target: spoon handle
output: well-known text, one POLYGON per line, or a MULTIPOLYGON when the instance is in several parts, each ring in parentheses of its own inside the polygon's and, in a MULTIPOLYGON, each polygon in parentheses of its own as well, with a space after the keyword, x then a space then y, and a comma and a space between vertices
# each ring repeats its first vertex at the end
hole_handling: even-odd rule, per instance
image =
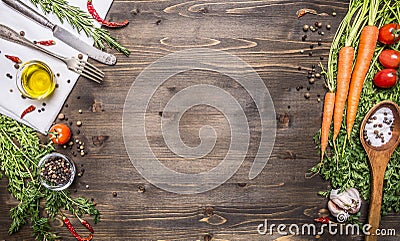
POLYGON ((371 229, 369 230, 370 234, 365 237, 365 241, 376 241, 377 239, 376 230, 379 228, 382 199, 383 189, 384 177, 386 165, 377 165, 372 167, 372 183, 370 199, 370 205, 368 217, 368 222, 370 226, 371 224, 371 229))

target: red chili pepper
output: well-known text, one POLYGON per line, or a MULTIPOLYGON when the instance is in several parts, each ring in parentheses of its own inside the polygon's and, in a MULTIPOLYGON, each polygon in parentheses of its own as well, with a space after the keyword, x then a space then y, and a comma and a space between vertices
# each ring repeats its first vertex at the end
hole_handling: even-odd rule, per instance
POLYGON ((27 114, 35 110, 37 108, 33 105, 31 105, 23 111, 20 117, 21 119, 27 114))
POLYGON ((5 57, 9 59, 15 63, 20 64, 18 63, 22 63, 22 60, 18 57, 17 56, 5 55, 5 57))
POLYGON ((93 228, 87 221, 82 219, 78 216, 76 214, 76 216, 79 220, 83 226, 85 226, 90 233, 94 233, 94 229, 93 228))
POLYGON ((93 235, 91 232, 88 237, 85 238, 81 238, 80 241, 89 241, 93 239, 93 235))
POLYGON ((93 235, 94 231, 91 225, 86 221, 80 218, 79 216, 75 215, 78 218, 82 225, 86 227, 90 232, 89 236, 85 238, 82 238, 76 231, 69 220, 66 216, 62 215, 63 221, 72 235, 79 241, 89 241, 93 239, 93 235))
POLYGON ((321 218, 317 218, 313 220, 318 223, 329 224, 331 222, 329 218, 327 217, 319 217, 321 218))
POLYGON ((67 217, 63 216, 63 221, 66 226, 71 234, 79 241, 83 240, 82 239, 78 233, 76 231, 67 217))
POLYGON ((39 41, 35 43, 42 45, 47 46, 55 45, 57 43, 53 40, 43 40, 45 41, 39 41))
POLYGON ((126 26, 129 22, 130 21, 126 20, 122 22, 110 22, 101 18, 97 12, 94 8, 92 1, 93 0, 87 0, 87 8, 92 17, 97 21, 103 25, 108 27, 115 28, 122 27, 126 26))

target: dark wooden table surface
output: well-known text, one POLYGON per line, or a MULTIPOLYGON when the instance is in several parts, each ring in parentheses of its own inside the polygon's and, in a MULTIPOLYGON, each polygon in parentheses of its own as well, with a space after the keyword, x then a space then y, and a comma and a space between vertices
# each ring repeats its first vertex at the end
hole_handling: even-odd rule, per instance
MULTIPOLYGON (((214 0, 208 1, 146 0, 140 1, 120 0, 114 2, 108 15, 108 19, 129 19, 131 23, 126 28, 110 31, 133 52, 128 58, 118 53, 118 64, 110 67, 94 63, 107 74, 103 85, 80 79, 67 101, 68 106, 61 111, 74 123, 80 119, 84 124, 79 129, 73 124, 74 138, 85 141, 88 155, 73 158, 78 166, 85 169, 84 175, 76 179, 70 190, 74 196, 85 196, 94 200, 101 213, 101 222, 95 226, 95 240, 245 240, 362 240, 363 236, 301 236, 259 235, 256 228, 267 219, 269 224, 310 224, 321 209, 326 208, 327 200, 317 195, 318 191, 327 189, 330 184, 317 177, 307 180, 304 173, 319 161, 312 138, 320 126, 322 103, 317 99, 325 93, 323 81, 318 78, 313 86, 308 83, 307 72, 323 58, 322 63, 326 62, 331 40, 348 6, 348 1, 323 0, 295 1, 278 0, 242 1, 230 1, 214 0), (259 123, 257 111, 249 95, 229 77, 214 72, 195 70, 173 76, 159 88, 150 103, 147 113, 147 134, 153 150, 166 166, 179 172, 194 173, 208 170, 217 165, 226 154, 229 147, 229 133, 224 115, 211 107, 199 106, 188 111, 181 120, 181 137, 188 145, 195 146, 199 144, 198 131, 205 123, 211 125, 219 132, 215 149, 205 157, 197 160, 186 160, 175 156, 166 146, 161 135, 160 124, 163 107, 176 92, 195 84, 213 84, 231 93, 241 104, 252 126, 250 148, 244 163, 233 177, 216 189, 201 194, 189 195, 174 194, 160 189, 147 182, 132 165, 126 152, 122 135, 122 115, 125 98, 131 85, 144 68, 161 57, 174 52, 197 47, 203 47, 226 51, 243 59, 255 69, 269 90, 275 106, 277 121, 276 141, 270 160, 260 175, 252 180, 248 180, 248 173, 260 141, 259 123), (309 32, 306 41, 302 41, 304 24, 313 25, 317 20, 322 22, 324 35, 309 32), (326 17, 309 15, 297 20, 296 11, 305 7, 328 13, 326 17), (106 138, 103 142, 95 141, 99 135, 106 138), (325 29, 326 24, 333 26, 330 31, 325 29), (304 97, 305 93, 311 94, 309 100, 304 97), (321 38, 321 47, 316 43, 321 38), (311 51, 310 44, 315 46, 311 51)), ((6 233, 10 223, 9 209, 17 203, 6 191, 7 180, 3 178, 0 182, 0 240, 32 240, 30 226, 11 236, 6 233)), ((382 218, 382 227, 400 229, 398 214, 390 214, 382 218)), ((67 230, 56 221, 56 231, 66 240, 73 240, 67 230)), ((392 237, 383 237, 379 240, 399 240, 399 235, 392 237)), ((364 221, 368 204, 364 202, 362 212, 364 221)), ((61 148, 60 152, 71 153, 61 148)))

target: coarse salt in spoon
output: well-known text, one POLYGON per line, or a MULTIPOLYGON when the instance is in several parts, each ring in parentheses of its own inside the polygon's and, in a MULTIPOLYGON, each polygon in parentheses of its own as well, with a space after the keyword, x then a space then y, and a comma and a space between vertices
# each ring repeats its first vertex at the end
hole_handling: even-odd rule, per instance
POLYGON ((361 125, 360 132, 360 140, 368 156, 370 164, 372 180, 370 200, 370 205, 368 217, 368 223, 371 225, 370 234, 366 236, 365 241, 376 241, 377 239, 376 231, 379 226, 382 200, 384 176, 386 168, 392 154, 400 142, 400 115, 399 107, 393 101, 382 101, 374 106, 366 115, 361 125))

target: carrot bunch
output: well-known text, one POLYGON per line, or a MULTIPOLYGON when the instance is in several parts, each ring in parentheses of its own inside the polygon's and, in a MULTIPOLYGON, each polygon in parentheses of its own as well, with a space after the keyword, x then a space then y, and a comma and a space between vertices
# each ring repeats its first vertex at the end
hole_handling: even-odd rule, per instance
POLYGON ((340 25, 335 35, 330 51, 328 61, 328 68, 326 72, 324 71, 326 78, 326 84, 328 91, 325 96, 321 133, 321 160, 322 162, 327 146, 328 146, 329 134, 333 116, 334 122, 334 129, 333 140, 335 140, 339 133, 341 126, 345 104, 347 98, 350 81, 352 70, 352 64, 354 57, 354 49, 351 45, 355 38, 356 33, 363 21, 363 19, 366 14, 366 9, 359 0, 350 2, 349 10, 340 25), (339 48, 344 37, 345 39, 345 47, 339 48), (355 20, 355 24, 351 25, 351 21, 356 13, 355 20), (337 55, 337 50, 340 48, 338 58, 337 55), (352 27, 352 31, 348 30, 352 27), (337 76, 334 75, 337 71, 337 76))
POLYGON ((343 20, 335 36, 329 56, 328 67, 326 74, 326 84, 328 91, 325 96, 324 105, 320 144, 321 146, 321 163, 322 161, 328 144, 332 118, 333 116, 333 141, 334 143, 341 129, 342 125, 346 102, 347 99, 346 127, 347 136, 350 137, 357 113, 359 101, 365 79, 369 70, 370 64, 374 54, 378 38, 379 31, 375 24, 379 6, 381 0, 370 0, 366 1, 354 1, 350 2, 349 10, 343 20), (340 49, 339 46, 343 39, 345 43, 340 49), (358 44, 357 52, 354 47, 352 47, 358 44), (353 67, 355 54, 357 56, 353 67), (336 64, 337 68, 333 68, 336 64))

